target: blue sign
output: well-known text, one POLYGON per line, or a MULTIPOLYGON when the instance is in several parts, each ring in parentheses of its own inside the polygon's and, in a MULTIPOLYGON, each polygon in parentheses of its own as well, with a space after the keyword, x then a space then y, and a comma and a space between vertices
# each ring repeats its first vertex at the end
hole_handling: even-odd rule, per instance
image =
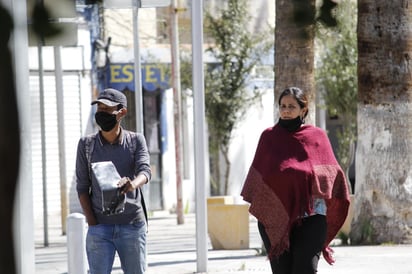
MULTIPOLYGON (((135 91, 134 72, 134 63, 121 64, 111 63, 107 72, 107 76, 109 87, 114 88, 118 90, 123 90, 127 88, 132 91, 135 91)), ((169 79, 166 70, 166 65, 162 64, 142 64, 142 85, 145 90, 148 91, 164 90, 170 88, 169 79)))

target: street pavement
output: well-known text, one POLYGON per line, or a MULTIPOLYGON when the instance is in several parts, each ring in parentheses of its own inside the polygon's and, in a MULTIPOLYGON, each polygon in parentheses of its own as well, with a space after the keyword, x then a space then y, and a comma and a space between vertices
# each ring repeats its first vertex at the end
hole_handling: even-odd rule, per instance
MULTIPOLYGON (((167 213, 149 218, 149 227, 147 248, 148 252, 148 267, 147 274, 180 274, 199 273, 197 260, 195 214, 186 214, 184 224, 178 225, 176 215, 167 213)), ((412 245, 351 246, 337 246, 333 247, 335 253, 336 263, 331 267, 322 258, 319 264, 318 273, 323 274, 349 274, 412 274, 412 245)), ((269 262, 265 256, 260 255, 262 243, 259 236, 255 219, 251 215, 250 220, 250 236, 249 249, 239 250, 213 250, 209 239, 208 241, 207 264, 207 273, 233 274, 240 273, 271 273, 269 262)), ((43 227, 37 226, 35 233, 35 265, 36 273, 43 274, 64 274, 68 272, 66 236, 62 236, 61 228, 57 220, 49 225, 49 245, 44 247, 43 227)), ((112 273, 117 274, 122 273, 118 258, 116 258, 112 273)))

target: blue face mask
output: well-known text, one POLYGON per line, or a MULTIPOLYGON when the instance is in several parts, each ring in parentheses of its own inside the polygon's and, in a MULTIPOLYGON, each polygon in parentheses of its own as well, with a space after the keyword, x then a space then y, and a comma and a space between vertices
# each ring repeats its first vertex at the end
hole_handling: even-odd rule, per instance
POLYGON ((111 131, 116 125, 118 121, 117 120, 116 114, 112 114, 105 112, 101 111, 95 113, 95 118, 96 122, 100 127, 103 131, 111 131))
POLYGON ((293 119, 282 119, 280 118, 278 123, 279 123, 280 126, 286 129, 290 132, 293 132, 300 128, 303 123, 303 122, 300 116, 297 117, 293 119))

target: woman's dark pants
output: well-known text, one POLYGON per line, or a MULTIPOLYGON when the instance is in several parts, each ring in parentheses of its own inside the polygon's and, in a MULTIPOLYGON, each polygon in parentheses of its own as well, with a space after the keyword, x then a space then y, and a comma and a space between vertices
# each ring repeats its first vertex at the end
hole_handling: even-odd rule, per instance
MULTIPOLYGON (((326 216, 320 215, 315 215, 303 218, 302 221, 294 226, 290 234, 290 248, 278 257, 274 258, 270 261, 273 274, 312 274, 317 273, 317 269, 320 253, 324 245, 326 238, 326 231, 327 227, 326 222, 326 216)), ((271 245, 263 224, 258 221, 258 228, 262 239, 266 249, 269 252, 271 245)))

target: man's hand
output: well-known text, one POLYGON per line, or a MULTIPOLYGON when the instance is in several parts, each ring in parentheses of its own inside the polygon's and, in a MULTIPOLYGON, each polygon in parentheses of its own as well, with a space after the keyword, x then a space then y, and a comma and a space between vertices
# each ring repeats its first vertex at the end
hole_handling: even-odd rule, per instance
POLYGON ((121 190, 121 194, 127 193, 128 192, 133 191, 138 188, 142 186, 148 182, 148 180, 146 176, 142 174, 140 174, 133 180, 129 179, 131 178, 125 177, 121 178, 121 179, 118 184, 118 186, 121 190))
POLYGON ((88 224, 90 226, 97 225, 98 223, 96 218, 92 209, 92 205, 89 194, 87 193, 83 193, 79 195, 79 200, 85 216, 88 224))
POLYGON ((118 187, 120 188, 121 192, 121 194, 124 194, 128 192, 134 191, 136 188, 131 180, 127 177, 123 177, 118 183, 118 187))

